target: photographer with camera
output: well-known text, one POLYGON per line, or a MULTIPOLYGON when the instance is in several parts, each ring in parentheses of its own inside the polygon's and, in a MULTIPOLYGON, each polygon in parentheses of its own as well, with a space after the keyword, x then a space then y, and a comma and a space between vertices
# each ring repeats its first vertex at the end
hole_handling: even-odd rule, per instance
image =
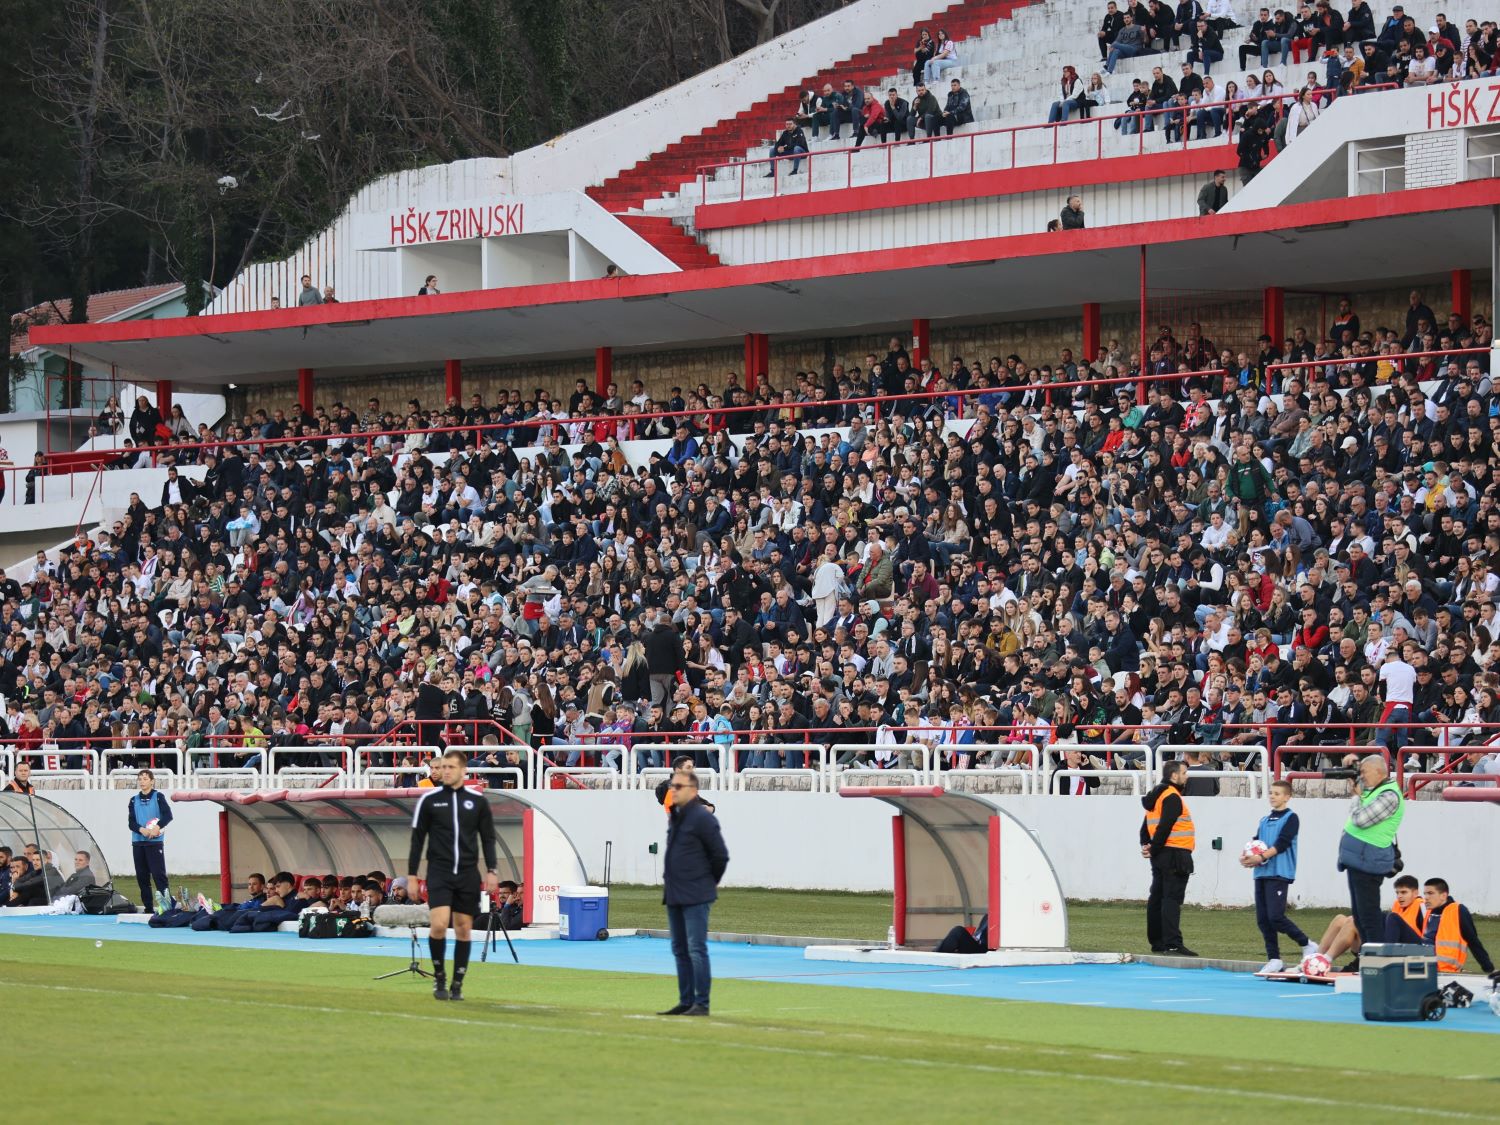
POLYGON ((1396 835, 1404 816, 1405 801, 1383 757, 1371 754, 1360 760, 1358 778, 1352 783, 1354 795, 1349 818, 1340 840, 1337 868, 1347 873, 1351 896, 1351 911, 1362 943, 1379 942, 1384 929, 1380 903, 1381 887, 1384 879, 1400 872, 1396 835))

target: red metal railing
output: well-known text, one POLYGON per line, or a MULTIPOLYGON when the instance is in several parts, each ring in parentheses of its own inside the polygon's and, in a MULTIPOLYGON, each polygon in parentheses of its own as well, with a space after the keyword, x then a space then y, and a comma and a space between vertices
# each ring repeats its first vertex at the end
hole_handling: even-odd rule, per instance
POLYGON ((1275 363, 1266 365, 1266 391, 1271 394, 1275 373, 1313 368, 1351 368, 1359 366, 1377 366, 1382 362, 1390 363, 1403 370, 1408 361, 1421 359, 1463 356, 1489 356, 1491 348, 1477 347, 1411 352, 1387 353, 1356 357, 1339 357, 1275 363))
MULTIPOLYGON (((872 182, 895 182, 896 150, 912 145, 926 145, 928 178, 1053 165, 1069 162, 1092 162, 1111 156, 1144 155, 1148 121, 1159 121, 1162 130, 1173 115, 1180 119, 1182 138, 1173 144, 1185 151, 1199 112, 1219 111, 1222 117, 1214 143, 1232 149, 1234 116, 1272 105, 1278 117, 1299 95, 1295 93, 1248 97, 1241 91, 1235 100, 1107 114, 1060 122, 1003 127, 947 136, 936 135, 910 141, 901 140, 781 156, 715 162, 698 168, 699 197, 706 207, 725 200, 709 200, 708 187, 725 168, 738 171, 739 201, 792 194, 791 187, 778 170, 789 161, 807 162, 806 183, 797 185, 797 194, 812 193, 815 161, 844 163, 845 173, 842 186, 852 187, 856 154, 883 153, 886 180, 872 182), (1069 161, 1060 161, 1060 132, 1066 128, 1076 135, 1087 129, 1095 133, 1092 155, 1077 155, 1069 161), (1136 144, 1112 148, 1134 148, 1134 153, 1117 151, 1105 154, 1105 123, 1136 122, 1136 144), (938 172, 937 145, 945 146, 945 152, 967 150, 968 165, 938 172), (771 179, 768 193, 747 192, 747 175, 753 167, 762 178, 771 179), (979 149, 984 146, 1008 158, 992 167, 979 168, 979 149), (1050 133, 1050 146, 1045 142, 1028 150, 1023 139, 1044 132, 1050 133), (1030 161, 1021 158, 1039 150, 1046 158, 1030 161)), ((1337 90, 1322 88, 1312 91, 1318 101, 1337 97, 1337 90)), ((1391 83, 1359 88, 1359 92, 1396 89, 1391 83)), ((880 162, 864 161, 861 166, 862 176, 872 168, 878 175, 880 162)), ((921 179, 919 174, 903 179, 921 179)))
MULTIPOLYGON (((841 399, 776 402, 630 414, 578 416, 561 419, 536 417, 510 422, 485 422, 420 429, 399 429, 272 438, 218 439, 211 442, 165 444, 132 449, 97 450, 99 457, 115 457, 125 453, 147 452, 159 458, 162 454, 199 451, 221 453, 232 448, 261 453, 270 447, 307 446, 312 449, 363 443, 370 450, 378 439, 441 434, 479 434, 494 440, 504 431, 553 429, 566 430, 575 424, 583 427, 635 425, 658 419, 686 418, 701 419, 708 435, 727 428, 727 415, 793 415, 789 420, 802 421, 801 414, 848 406, 871 406, 876 424, 892 404, 949 400, 959 420, 964 417, 963 404, 978 396, 1020 396, 1041 391, 1049 403, 1054 392, 1070 392, 1079 388, 1134 385, 1142 389, 1146 384, 1225 375, 1220 369, 1056 381, 1006 386, 921 391, 891 395, 865 395, 841 399)), ((639 440, 630 435, 619 440, 639 440)))

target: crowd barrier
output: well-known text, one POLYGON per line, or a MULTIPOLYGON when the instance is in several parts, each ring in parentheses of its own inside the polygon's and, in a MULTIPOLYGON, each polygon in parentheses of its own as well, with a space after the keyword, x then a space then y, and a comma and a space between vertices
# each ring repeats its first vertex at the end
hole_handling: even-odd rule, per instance
MULTIPOLYGON (((1381 757, 1408 797, 1454 784, 1497 785, 1500 777, 1461 771, 1460 767, 1495 751, 1492 745, 1466 748, 1408 746, 1396 753, 1379 744, 1297 745, 1150 743, 1053 742, 1044 745, 1026 741, 955 743, 919 740, 924 728, 913 728, 906 743, 713 741, 637 741, 630 745, 594 740, 534 747, 522 744, 448 745, 469 757, 469 777, 485 785, 517 789, 654 790, 679 757, 692 756, 704 791, 836 793, 850 787, 916 785, 994 794, 1041 795, 1057 791, 1059 779, 1095 778, 1104 792, 1141 795, 1155 783, 1164 764, 1192 752, 1210 756, 1191 767, 1194 779, 1218 781, 1222 795, 1264 798, 1273 780, 1345 782, 1353 776, 1356 759, 1372 754, 1381 757), (1415 752, 1437 761, 1438 769, 1407 771, 1406 761, 1415 752), (1077 764, 1066 761, 1071 750, 1084 756, 1077 764)), ((130 790, 136 788, 138 769, 149 760, 158 788, 251 790, 416 787, 428 779, 428 763, 444 750, 438 745, 322 745, 244 748, 70 750, 0 748, 0 785, 10 780, 18 760, 32 761, 31 782, 39 789, 130 790)), ((1343 795, 1336 783, 1327 795, 1343 795)))

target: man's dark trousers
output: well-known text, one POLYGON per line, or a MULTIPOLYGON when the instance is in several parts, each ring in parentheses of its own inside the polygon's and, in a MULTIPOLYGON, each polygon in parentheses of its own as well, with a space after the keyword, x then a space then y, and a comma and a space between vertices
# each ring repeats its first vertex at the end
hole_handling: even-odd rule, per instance
POLYGON ((169 887, 168 877, 164 857, 164 844, 155 842, 149 843, 134 842, 132 846, 135 872, 141 894, 141 902, 148 910, 153 906, 152 889, 153 882, 156 890, 167 891, 169 887))
POLYGON ((1283 878, 1268 876, 1254 879, 1256 916, 1258 926, 1263 936, 1268 959, 1279 958, 1279 934, 1285 934, 1302 948, 1309 944, 1309 938, 1286 914, 1286 910, 1290 881, 1283 878))
POLYGON ((1180 915, 1188 881, 1193 871, 1192 854, 1181 848, 1163 848, 1160 853, 1151 858, 1152 880, 1147 903, 1147 925, 1149 944, 1154 951, 1183 947, 1183 941, 1180 929, 1180 915))
POLYGON ((1362 943, 1380 941, 1384 931, 1384 926, 1380 898, 1384 876, 1347 868, 1347 874, 1351 897, 1351 908, 1356 926, 1362 943))
POLYGON ((711 903, 681 906, 671 904, 666 907, 670 930, 672 951, 676 961, 679 990, 680 1005, 710 1007, 711 974, 707 943, 708 923, 711 903))

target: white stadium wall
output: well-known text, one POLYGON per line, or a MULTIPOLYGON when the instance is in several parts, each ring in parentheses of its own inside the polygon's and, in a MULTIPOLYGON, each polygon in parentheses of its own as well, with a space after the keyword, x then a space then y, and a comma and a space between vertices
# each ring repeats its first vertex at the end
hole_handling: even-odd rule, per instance
MULTIPOLYGON (((891 808, 882 802, 812 794, 708 793, 718 808, 731 858, 726 885, 888 892, 892 891, 891 808)), ((1142 811, 1138 800, 1126 797, 1002 797, 997 799, 1044 847, 1070 900, 1144 899, 1149 885, 1149 869, 1139 855, 1137 837, 1142 811)), ((597 792, 543 791, 525 795, 552 818, 577 848, 591 881, 602 879, 605 842, 612 842, 612 882, 660 883, 666 817, 648 791, 597 792)), ((1447 878, 1461 900, 1479 912, 1500 913, 1500 876, 1493 859, 1500 854, 1500 809, 1419 801, 1410 804, 1399 840, 1409 873, 1447 878)), ((1251 877, 1237 862, 1239 848, 1251 837, 1266 805, 1258 800, 1225 797, 1190 801, 1199 844, 1187 901, 1197 905, 1244 906, 1254 903, 1251 877), (1216 836, 1224 842, 1219 852, 1209 846, 1216 836)), ((1348 904, 1347 884, 1335 865, 1337 842, 1348 811, 1344 800, 1294 801, 1302 826, 1298 880, 1293 889, 1293 904, 1337 908, 1348 904)), ((112 869, 128 879, 132 868, 125 818, 127 792, 46 792, 46 796, 71 810, 96 837, 112 869)), ((218 873, 217 807, 185 803, 175 806, 177 819, 169 833, 169 866, 174 873, 218 873)))

